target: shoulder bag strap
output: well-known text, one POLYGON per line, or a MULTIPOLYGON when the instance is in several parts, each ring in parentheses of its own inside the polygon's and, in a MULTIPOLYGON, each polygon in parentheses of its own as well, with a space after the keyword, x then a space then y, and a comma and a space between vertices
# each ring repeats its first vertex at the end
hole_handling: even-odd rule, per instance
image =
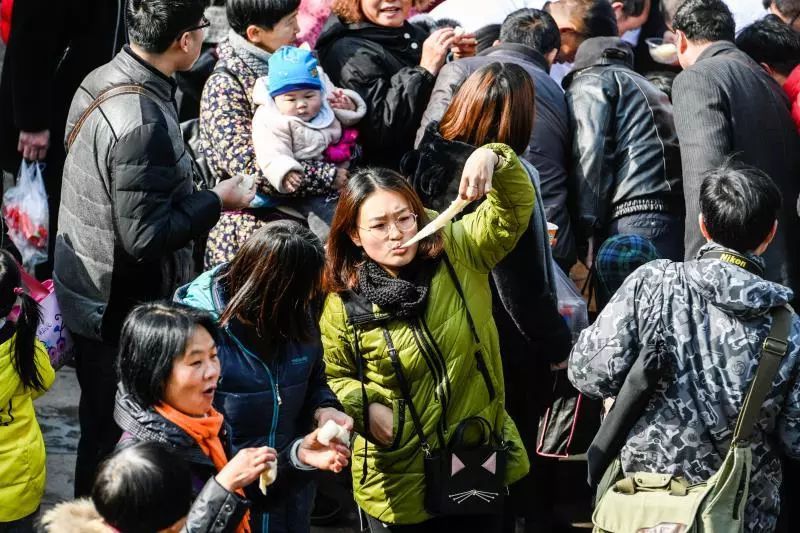
POLYGON ((454 268, 447 255, 444 253, 443 261, 454 284, 457 292, 461 299, 465 307, 468 324, 474 339, 477 344, 480 344, 480 339, 478 335, 476 326, 470 311, 461 285, 454 268))
POLYGON ((782 361, 788 349, 788 340, 792 323, 792 310, 790 306, 786 305, 771 310, 772 322, 769 333, 762 346, 760 358, 756 372, 744 402, 742 410, 738 418, 733 438, 733 443, 748 441, 752 435, 762 406, 768 394, 772 388, 772 383, 782 361))
POLYGON ((401 394, 408 406, 412 421, 421 443, 421 447, 426 456, 430 456, 431 452, 431 447, 425 436, 420 417, 412 400, 410 386, 406 379, 401 367, 398 354, 387 328, 383 325, 382 329, 393 368, 397 376, 400 388, 401 394))
POLYGON ((111 87, 99 93, 88 107, 84 110, 67 138, 66 147, 68 153, 82 127, 91 114, 103 104, 110 99, 120 95, 129 94, 137 94, 148 97, 155 100, 156 98, 154 94, 143 86, 138 84, 126 84, 111 87))

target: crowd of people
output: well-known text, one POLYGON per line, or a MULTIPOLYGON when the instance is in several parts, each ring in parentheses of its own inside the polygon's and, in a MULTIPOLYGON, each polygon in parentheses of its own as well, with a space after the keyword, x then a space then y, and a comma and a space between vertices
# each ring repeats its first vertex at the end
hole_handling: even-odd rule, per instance
POLYGON ((1 0, 11 24, 0 87, 0 168, 15 175, 22 161, 42 163, 50 211, 49 259, 35 268, 40 280, 52 277, 63 320, 74 342, 80 433, 73 500, 42 513, 46 450, 32 404, 58 378, 36 333, 41 317, 12 246, 0 258, 0 533, 106 531, 308 532, 326 497, 316 489, 321 473, 347 481, 365 532, 558 532, 552 485, 559 463, 540 451, 543 415, 557 400, 554 384, 564 374, 585 397, 606 400, 603 426, 594 444, 615 430, 601 466, 588 459, 598 532, 664 527, 628 513, 624 527, 613 526, 610 492, 637 495, 637 486, 684 494, 733 471, 733 451, 751 454, 731 498, 707 497, 702 506, 721 505, 739 532, 791 531, 800 472, 800 319, 791 310, 800 275, 800 0, 643 0, 140 0, 55 2, 1 0), (570 273, 587 272, 586 296, 593 323, 581 331, 561 304, 570 273), (641 473, 659 474, 668 481, 647 486, 641 473))

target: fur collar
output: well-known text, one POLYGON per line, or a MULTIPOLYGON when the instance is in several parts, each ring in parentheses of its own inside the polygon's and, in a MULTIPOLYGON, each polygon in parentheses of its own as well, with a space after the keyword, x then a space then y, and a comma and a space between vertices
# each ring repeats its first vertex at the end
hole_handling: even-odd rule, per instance
POLYGON ((90 499, 86 498, 68 502, 60 503, 44 514, 42 521, 43 530, 48 533, 113 533, 115 530, 106 524, 90 499))

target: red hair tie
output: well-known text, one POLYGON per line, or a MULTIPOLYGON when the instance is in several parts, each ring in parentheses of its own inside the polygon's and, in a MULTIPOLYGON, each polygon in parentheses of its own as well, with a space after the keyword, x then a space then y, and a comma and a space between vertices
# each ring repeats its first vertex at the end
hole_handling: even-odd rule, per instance
POLYGON ((13 290, 14 294, 19 296, 20 295, 24 294, 24 290, 20 287, 15 287, 13 290))

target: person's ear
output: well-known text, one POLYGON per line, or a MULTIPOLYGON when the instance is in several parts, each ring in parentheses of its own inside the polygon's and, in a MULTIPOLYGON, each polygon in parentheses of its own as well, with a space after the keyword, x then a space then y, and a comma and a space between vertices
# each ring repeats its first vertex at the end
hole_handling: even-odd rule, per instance
POLYGON ((684 32, 680 30, 675 31, 675 43, 679 53, 683 54, 687 52, 688 46, 688 40, 684 32))
POLYGON ((626 17, 624 10, 624 6, 623 2, 616 1, 611 3, 611 6, 614 12, 616 19, 618 23, 626 17))
POLYGON ((701 233, 704 238, 709 242, 713 240, 710 235, 707 229, 705 222, 704 217, 701 212, 698 216, 698 222, 701 233))
POLYGON ((760 65, 768 74, 770 77, 774 77, 774 71, 772 67, 763 61, 760 65))
POLYGON ((758 247, 753 253, 759 256, 763 254, 767 249, 774 239, 776 235, 778 227, 778 220, 776 219, 773 224, 772 228, 770 232, 762 243, 758 247))
POLYGON ((251 24, 246 28, 245 32, 245 36, 246 40, 253 44, 259 43, 262 39, 262 35, 264 31, 261 27, 251 24))
POLYGON ((498 46, 502 44, 502 41, 498 39, 494 41, 492 45, 494 47, 498 46))
POLYGON ((184 53, 188 53, 191 48, 191 32, 185 32, 179 37, 178 42, 179 46, 184 53))
POLYGON ((354 230, 349 235, 351 240, 354 244, 356 246, 360 248, 362 248, 362 242, 358 233, 358 229, 354 227, 354 230))
POLYGON ((555 62, 558 55, 559 50, 556 48, 545 54, 545 59, 550 67, 555 62))

